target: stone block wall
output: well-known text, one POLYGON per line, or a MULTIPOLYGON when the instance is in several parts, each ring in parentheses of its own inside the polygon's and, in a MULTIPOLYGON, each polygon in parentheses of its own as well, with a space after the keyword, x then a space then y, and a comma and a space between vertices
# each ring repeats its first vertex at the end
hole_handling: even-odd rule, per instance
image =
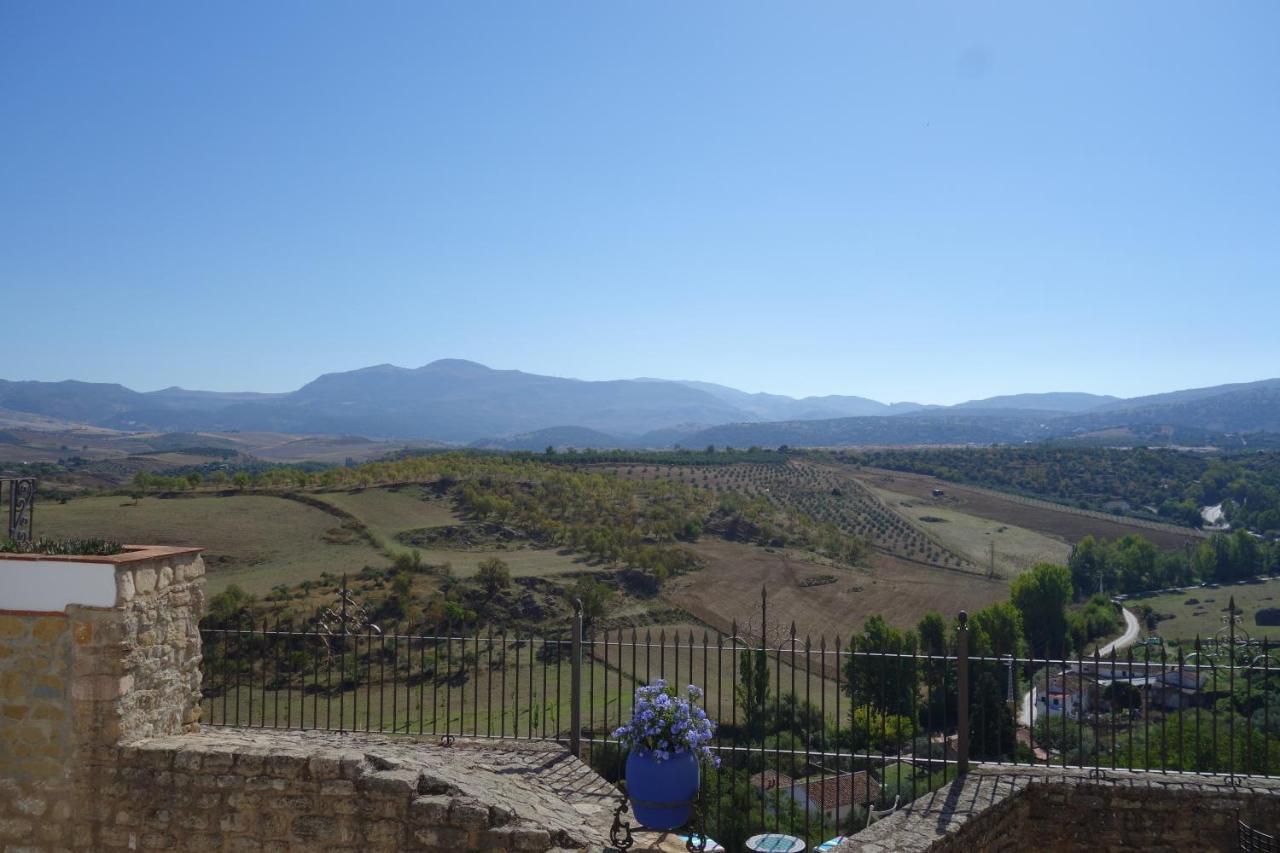
POLYGON ((195 735, 148 740, 121 750, 116 763, 104 769, 97 798, 87 806, 84 829, 76 828, 75 844, 92 840, 93 850, 289 851, 295 853, 438 851, 545 851, 561 848, 583 848, 606 837, 615 792, 594 773, 555 744, 526 742, 514 748, 464 741, 449 747, 407 738, 368 737, 317 732, 218 730, 195 735))
POLYGON ((70 696, 72 662, 70 621, 62 615, 7 615, 0 615, 0 777, 0 849, 7 850, 10 843, 31 839, 61 841, 61 831, 51 833, 43 828, 46 821, 65 821, 71 814, 73 799, 67 783, 75 745, 70 696))
MULTIPOLYGON (((61 612, 20 612, 0 610, 0 849, 61 849, 70 845, 73 818, 96 794, 101 768, 114 762, 120 745, 156 735, 194 730, 199 717, 200 657, 198 622, 203 606, 203 564, 198 549, 148 548, 113 557, 73 558, 76 562, 93 564, 115 581, 116 595, 113 607, 89 607, 74 603, 76 590, 67 590, 68 603, 61 612)), ((24 555, 23 563, 56 563, 70 558, 24 555)))
POLYGON ((1071 851, 1235 851, 1237 818, 1272 834, 1280 830, 1280 780, 1251 778, 1232 784, 1220 777, 1110 771, 1095 775, 1085 770, 1018 768, 984 768, 914 801, 896 814, 851 837, 840 850, 862 853, 1007 853, 1034 849, 1064 853, 1071 851))
POLYGON ((63 615, 10 615, 0 615, 0 764, 5 776, 21 781, 62 778, 72 758, 73 740, 70 698, 72 651, 69 620, 63 615))
POLYGON ((110 643, 120 642, 124 655, 117 655, 113 648, 98 660, 112 670, 118 660, 119 679, 115 704, 120 726, 118 741, 128 743, 139 739, 195 730, 200 718, 201 654, 199 621, 203 614, 203 561, 198 553, 143 561, 116 571, 117 603, 123 618, 109 618, 110 643), (116 626, 123 631, 119 638, 113 633, 116 626))

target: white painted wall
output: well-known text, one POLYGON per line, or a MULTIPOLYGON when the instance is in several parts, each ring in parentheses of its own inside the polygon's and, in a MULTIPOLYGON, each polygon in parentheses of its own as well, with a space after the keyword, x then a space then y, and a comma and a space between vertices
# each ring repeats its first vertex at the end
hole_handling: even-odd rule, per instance
POLYGON ((0 609, 55 612, 62 612, 68 604, 109 607, 114 606, 116 600, 115 567, 107 563, 83 563, 47 560, 2 559, 0 563, 0 609))

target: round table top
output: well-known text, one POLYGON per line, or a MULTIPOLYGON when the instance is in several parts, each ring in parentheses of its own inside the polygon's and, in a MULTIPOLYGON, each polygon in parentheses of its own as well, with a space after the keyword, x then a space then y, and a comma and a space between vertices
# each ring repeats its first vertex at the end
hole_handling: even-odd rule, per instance
POLYGON ((803 853, 805 849, 805 842, 797 837, 774 833, 768 833, 751 837, 747 840, 746 845, 748 849, 757 853, 803 853))

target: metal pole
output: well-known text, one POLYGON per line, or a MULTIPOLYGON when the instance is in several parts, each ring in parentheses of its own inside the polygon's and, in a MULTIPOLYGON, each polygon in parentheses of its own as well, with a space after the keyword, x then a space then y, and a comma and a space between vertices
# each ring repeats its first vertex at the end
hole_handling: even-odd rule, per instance
POLYGON ((957 683, 958 690, 957 715, 957 773, 963 776, 968 770, 970 731, 969 733, 969 676, 967 612, 961 611, 958 616, 957 637, 957 683))
POLYGON ((573 755, 579 758, 581 749, 582 671, 583 606, 581 599, 574 599, 574 616, 572 622, 571 657, 571 719, 570 748, 573 755))

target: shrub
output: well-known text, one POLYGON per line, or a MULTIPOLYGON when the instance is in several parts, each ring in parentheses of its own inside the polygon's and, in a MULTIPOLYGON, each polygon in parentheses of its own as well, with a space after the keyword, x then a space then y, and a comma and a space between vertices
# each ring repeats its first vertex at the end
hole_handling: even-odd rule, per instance
POLYGON ((1280 608, 1270 607, 1259 609, 1255 614, 1255 621, 1257 625, 1264 626, 1275 626, 1280 625, 1280 608))
POLYGON ((489 557, 479 563, 477 575, 477 579, 492 597, 498 590, 509 586, 511 578, 508 563, 496 557, 489 557))
POLYGON ((19 542, 11 538, 0 542, 0 552, 27 554, 93 556, 109 556, 124 553, 124 548, 120 543, 103 539, 53 539, 41 537, 27 542, 19 542))

